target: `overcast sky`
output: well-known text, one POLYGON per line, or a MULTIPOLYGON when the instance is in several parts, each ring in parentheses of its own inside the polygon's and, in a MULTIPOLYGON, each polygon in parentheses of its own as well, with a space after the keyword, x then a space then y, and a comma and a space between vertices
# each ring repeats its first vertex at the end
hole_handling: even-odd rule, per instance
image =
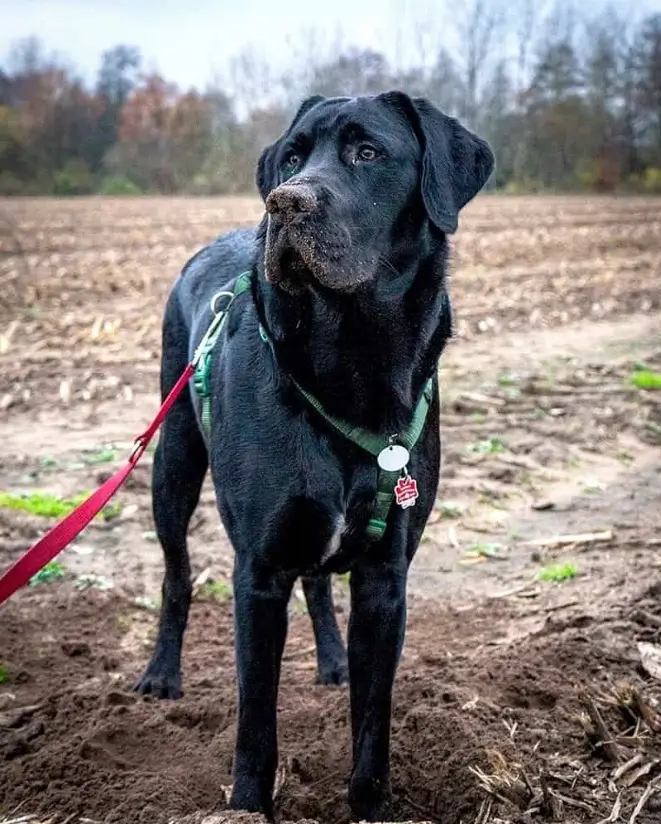
MULTIPOLYGON (((14 40, 31 35, 39 36, 49 50, 55 50, 71 59, 85 79, 93 80, 103 50, 120 43, 138 46, 142 52, 145 68, 158 70, 184 88, 192 84, 203 89, 215 70, 223 74, 231 56, 250 44, 274 66, 283 68, 291 56, 291 38, 306 27, 316 27, 331 37, 339 23, 351 43, 380 48, 391 58, 398 56, 406 63, 420 50, 412 33, 417 20, 424 22, 423 31, 437 43, 447 28, 447 19, 437 10, 443 6, 442 0, 294 0, 195 0, 187 3, 181 0, 0 0, 0 61, 4 61, 14 40)), ((647 11, 661 11, 661 0, 614 0, 613 5, 621 9, 635 10, 637 16, 647 11)), ((579 9, 602 8, 602 0, 580 0, 579 9)))

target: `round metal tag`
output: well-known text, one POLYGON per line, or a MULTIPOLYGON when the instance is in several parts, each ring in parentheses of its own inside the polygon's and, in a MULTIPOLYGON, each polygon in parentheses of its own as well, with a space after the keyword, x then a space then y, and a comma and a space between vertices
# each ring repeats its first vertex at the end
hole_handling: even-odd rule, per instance
POLYGON ((385 471, 395 472, 400 470, 407 466, 410 458, 410 453, 406 448, 398 444, 394 444, 385 448, 378 454, 377 459, 379 467, 385 471))

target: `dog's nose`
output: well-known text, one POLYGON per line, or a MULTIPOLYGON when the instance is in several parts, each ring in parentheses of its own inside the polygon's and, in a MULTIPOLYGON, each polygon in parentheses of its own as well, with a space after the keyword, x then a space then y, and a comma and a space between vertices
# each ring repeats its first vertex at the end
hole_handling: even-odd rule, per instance
POLYGON ((266 200, 266 209, 269 214, 280 217, 285 222, 289 222, 299 215, 312 214, 317 208, 317 199, 311 186, 304 184, 285 184, 279 186, 269 194, 266 200))

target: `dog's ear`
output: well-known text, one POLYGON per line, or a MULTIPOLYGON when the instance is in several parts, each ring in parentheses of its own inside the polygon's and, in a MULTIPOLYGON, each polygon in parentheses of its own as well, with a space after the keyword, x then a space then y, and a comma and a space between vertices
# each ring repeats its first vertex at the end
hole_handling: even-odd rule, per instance
POLYGON ((322 95, 313 95, 302 102, 287 129, 276 141, 265 148, 259 157, 256 174, 257 187, 264 201, 270 192, 277 184, 277 170, 276 159, 279 148, 295 126, 306 113, 317 104, 325 99, 322 95))
POLYGON ((445 233, 451 234, 457 230, 459 212, 483 188, 494 168, 494 156, 488 143, 464 127, 457 119, 447 116, 424 98, 412 98, 401 92, 391 92, 386 95, 409 119, 422 148, 421 192, 424 205, 430 220, 445 233))

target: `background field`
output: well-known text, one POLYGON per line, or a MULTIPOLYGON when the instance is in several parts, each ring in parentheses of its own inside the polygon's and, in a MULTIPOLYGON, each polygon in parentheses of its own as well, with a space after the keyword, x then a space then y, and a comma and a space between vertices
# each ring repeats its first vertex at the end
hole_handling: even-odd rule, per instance
MULTIPOLYGON (((638 389, 631 376, 661 371, 661 200, 652 198, 481 196, 467 209, 454 244, 451 286, 458 332, 441 365, 444 453, 438 503, 411 571, 409 635, 397 683, 393 738, 393 776, 397 818, 442 822, 658 822, 661 813, 660 668, 639 643, 661 643, 661 389, 638 389)), ((128 689, 148 659, 156 627, 162 560, 150 513, 150 452, 105 513, 58 560, 59 565, 0 608, 0 817, 15 811, 112 822, 158 822, 224 806, 223 788, 230 784, 235 715, 231 604, 231 550, 219 524, 209 482, 191 528, 190 547, 198 584, 184 651, 185 699, 172 705, 135 698, 128 689)), ((86 199, 73 201, 40 199, 0 201, 0 570, 8 566, 54 519, 16 508, 18 493, 32 493, 32 511, 52 492, 57 506, 96 486, 114 470, 156 411, 161 312, 169 286, 189 255, 223 230, 259 219, 260 203, 253 199, 86 199)), ((314 685, 314 646, 301 595, 294 593, 281 694, 278 812, 287 820, 349 821, 344 793, 349 764, 348 693, 314 685)), ((334 582, 343 624, 348 606, 346 581, 334 582)))

